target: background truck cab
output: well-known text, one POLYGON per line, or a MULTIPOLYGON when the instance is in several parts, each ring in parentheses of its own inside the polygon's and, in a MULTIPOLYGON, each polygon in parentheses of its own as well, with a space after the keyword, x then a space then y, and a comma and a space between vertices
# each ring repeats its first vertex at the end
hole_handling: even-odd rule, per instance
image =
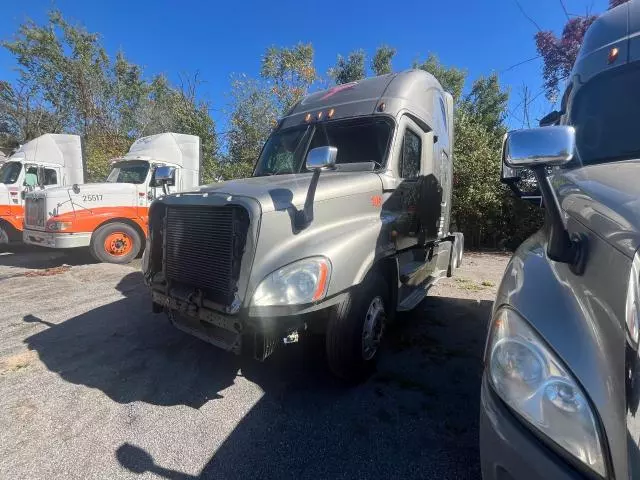
POLYGON ((639 346, 640 316, 640 108, 640 1, 634 0, 603 13, 588 29, 562 102, 562 110, 547 117, 542 128, 511 132, 505 140, 503 159, 507 168, 503 176, 512 183, 518 168, 531 168, 537 179, 545 207, 545 226, 519 247, 507 267, 496 298, 486 346, 480 415, 480 446, 483 478, 492 479, 640 478, 640 353, 639 346))
POLYGON ((22 237, 25 196, 26 192, 35 188, 47 188, 83 182, 82 150, 80 137, 76 135, 54 134, 46 134, 24 144, 9 156, 0 167, 0 244, 21 241, 22 237))
POLYGON ((92 254, 99 261, 118 263, 129 263, 140 251, 146 239, 149 203, 167 187, 169 193, 196 188, 199 183, 200 153, 200 140, 197 136, 173 133, 165 133, 137 139, 126 155, 113 161, 111 171, 105 183, 86 184, 27 193, 24 238, 25 243, 55 248, 89 247, 92 254), (158 166, 171 166, 171 178, 163 181, 164 185, 154 177, 158 166))
POLYGON ((155 312, 165 309, 174 325, 217 346, 238 353, 243 349, 264 360, 278 344, 295 341, 306 332, 324 333, 330 368, 341 378, 354 379, 369 371, 376 358, 387 320, 398 310, 409 310, 419 303, 433 284, 459 263, 463 236, 450 234, 453 121, 453 100, 433 76, 423 71, 406 71, 342 85, 305 97, 281 120, 263 148, 252 177, 200 188, 199 192, 165 196, 153 203, 150 213, 150 246, 143 260, 146 281, 151 286, 155 312))

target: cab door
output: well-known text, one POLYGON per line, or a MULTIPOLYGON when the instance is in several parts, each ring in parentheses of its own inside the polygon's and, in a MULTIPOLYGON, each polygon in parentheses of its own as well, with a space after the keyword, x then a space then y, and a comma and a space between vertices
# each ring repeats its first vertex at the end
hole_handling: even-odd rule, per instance
POLYGON ((424 239, 421 216, 423 209, 425 191, 425 182, 430 182, 429 175, 432 175, 431 160, 432 154, 433 132, 423 130, 417 123, 405 115, 400 121, 395 153, 397 160, 395 174, 398 182, 395 190, 390 199, 391 206, 395 213, 396 249, 401 250, 412 248, 424 243, 424 239))

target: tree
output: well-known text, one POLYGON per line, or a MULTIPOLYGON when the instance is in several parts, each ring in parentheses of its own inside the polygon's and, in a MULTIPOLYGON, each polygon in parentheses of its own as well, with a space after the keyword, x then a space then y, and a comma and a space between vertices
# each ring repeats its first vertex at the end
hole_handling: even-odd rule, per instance
POLYGON ((329 76, 333 78, 336 84, 344 84, 360 80, 366 77, 365 60, 365 53, 362 49, 349 53, 347 59, 339 55, 335 66, 329 70, 329 76))
POLYGON ((479 123, 501 143, 502 137, 506 131, 504 124, 506 116, 509 93, 505 90, 501 89, 497 74, 494 73, 486 77, 480 77, 473 82, 470 93, 464 97, 459 107, 463 113, 473 118, 475 122, 479 123))
POLYGON ((301 99, 305 96, 310 86, 317 78, 317 73, 313 64, 314 56, 313 45, 300 43, 292 48, 280 47, 269 47, 262 59, 261 72, 261 77, 272 83, 272 91, 276 98, 279 114, 284 114, 301 99))
MULTIPOLYGON (((555 101, 560 88, 560 82, 569 77, 587 30, 597 17, 593 14, 568 19, 559 38, 551 31, 539 31, 534 36, 537 50, 543 60, 543 76, 546 95, 549 100, 555 101)), ((609 0, 609 9, 614 8, 629 0, 609 0)))
POLYGON ((277 117, 277 108, 269 91, 260 81, 242 76, 233 80, 232 87, 232 94, 233 106, 230 123, 230 130, 227 137, 229 158, 223 165, 222 174, 224 179, 250 176, 263 145, 272 130, 277 117))
POLYGON ((387 74, 392 72, 392 60, 396 53, 396 49, 385 45, 381 45, 376 51, 372 59, 371 64, 371 68, 375 75, 380 75, 387 74))
POLYGON ((31 88, 25 85, 19 80, 15 87, 5 81, 0 81, 0 133, 2 137, 0 141, 0 146, 13 148, 45 133, 61 133, 62 125, 53 113, 43 107, 41 102, 31 88))
POLYGON ((198 76, 182 82, 180 88, 173 87, 163 76, 157 76, 150 81, 145 79, 141 68, 127 60, 121 51, 112 62, 102 46, 98 35, 66 21, 59 11, 50 12, 47 24, 41 26, 29 20, 22 24, 13 40, 2 42, 3 46, 16 57, 19 66, 20 78, 15 87, 4 82, 0 88, 0 126, 23 142, 46 132, 67 132, 81 135, 85 143, 85 160, 89 181, 101 180, 109 169, 107 157, 121 155, 133 141, 141 136, 168 131, 200 135, 203 149, 202 171, 204 179, 211 180, 217 161, 217 143, 213 121, 209 114, 209 105, 197 96, 198 76))
POLYGON ((466 71, 453 67, 446 67, 440 63, 437 57, 433 54, 429 54, 427 60, 421 63, 414 61, 413 68, 425 70, 436 77, 444 89, 452 94, 454 99, 458 100, 462 93, 466 77, 466 71))

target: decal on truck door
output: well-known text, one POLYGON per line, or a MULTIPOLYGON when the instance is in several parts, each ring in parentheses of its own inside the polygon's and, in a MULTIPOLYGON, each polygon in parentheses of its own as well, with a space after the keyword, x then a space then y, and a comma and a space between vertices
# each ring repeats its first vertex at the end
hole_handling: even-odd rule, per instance
POLYGON ((82 200, 86 202, 97 201, 102 201, 104 195, 100 194, 85 194, 87 195, 82 195, 82 200))

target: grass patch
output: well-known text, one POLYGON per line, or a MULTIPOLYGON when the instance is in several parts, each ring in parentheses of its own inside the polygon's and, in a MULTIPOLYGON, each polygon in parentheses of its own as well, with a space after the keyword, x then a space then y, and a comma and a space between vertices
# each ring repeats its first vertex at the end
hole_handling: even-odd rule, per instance
POLYGON ((487 280, 483 280, 481 283, 482 286, 489 287, 493 287, 496 285, 492 282, 487 280))
POLYGON ((36 362, 38 357, 36 351, 29 350, 9 357, 0 358, 0 374, 4 374, 18 371, 27 368, 36 362))

